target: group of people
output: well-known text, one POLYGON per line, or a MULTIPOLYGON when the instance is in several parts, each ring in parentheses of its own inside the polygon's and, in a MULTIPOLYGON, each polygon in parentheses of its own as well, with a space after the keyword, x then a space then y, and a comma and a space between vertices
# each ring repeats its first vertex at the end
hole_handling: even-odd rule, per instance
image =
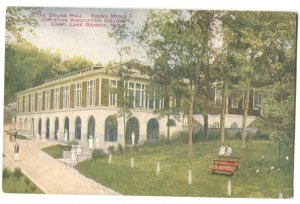
POLYGON ((232 154, 232 149, 230 145, 227 145, 226 148, 224 144, 222 144, 220 148, 219 153, 218 155, 221 156, 231 156, 232 154))
POLYGON ((78 157, 81 153, 82 152, 81 147, 80 145, 72 145, 71 154, 71 159, 73 160, 77 160, 78 157))

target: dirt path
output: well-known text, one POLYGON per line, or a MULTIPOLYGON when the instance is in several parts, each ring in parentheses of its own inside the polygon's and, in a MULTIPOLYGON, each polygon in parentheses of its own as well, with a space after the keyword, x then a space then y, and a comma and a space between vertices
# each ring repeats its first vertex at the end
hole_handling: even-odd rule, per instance
MULTIPOLYGON (((4 144, 3 149, 5 156, 3 161, 5 166, 11 169, 15 167, 20 167, 23 173, 28 177, 46 193, 51 194, 83 194, 90 195, 88 194, 101 195, 120 195, 120 194, 92 180, 87 178, 82 175, 76 170, 52 158, 52 157, 40 150, 41 148, 54 144, 51 142, 39 144, 34 140, 17 140, 20 147, 20 157, 21 161, 15 162, 13 159, 13 151, 14 143, 9 141, 9 136, 4 131, 3 138, 3 142, 4 144)), ((5 125, 3 130, 8 130, 14 127, 10 125, 5 125)))

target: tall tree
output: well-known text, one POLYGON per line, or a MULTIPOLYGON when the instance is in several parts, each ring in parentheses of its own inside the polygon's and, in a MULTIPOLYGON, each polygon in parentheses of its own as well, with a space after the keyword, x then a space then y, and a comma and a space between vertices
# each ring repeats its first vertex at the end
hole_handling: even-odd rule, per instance
MULTIPOLYGON (((204 100, 209 90, 209 88, 214 80, 213 73, 214 68, 213 52, 211 40, 213 35, 212 29, 214 25, 214 14, 209 12, 179 11, 163 11, 155 12, 151 11, 148 16, 147 20, 143 29, 141 37, 147 50, 148 57, 154 61, 156 67, 159 59, 163 59, 165 64, 166 65, 160 67, 167 70, 167 73, 172 73, 173 81, 177 83, 185 93, 182 98, 189 104, 188 132, 189 132, 188 156, 193 156, 193 139, 192 141, 194 107, 195 97, 199 92, 203 91, 204 100)), ((167 80, 167 78, 162 80, 167 80)))
POLYGON ((22 39, 21 35, 23 31, 27 28, 29 32, 33 32, 33 28, 37 27, 38 23, 36 19, 34 18, 39 11, 40 13, 40 8, 19 7, 7 7, 6 14, 6 29, 7 33, 6 37, 9 38, 11 37, 10 34, 16 38, 18 40, 22 39))
POLYGON ((229 48, 236 49, 234 56, 240 79, 240 87, 245 90, 244 101, 244 109, 243 118, 242 137, 243 147, 246 147, 246 139, 247 117, 249 108, 250 90, 257 86, 262 80, 258 80, 264 72, 264 61, 268 59, 273 50, 277 45, 279 41, 284 41, 284 33, 286 32, 286 28, 285 24, 288 17, 287 17, 286 13, 264 12, 226 12, 223 18, 223 28, 229 48))

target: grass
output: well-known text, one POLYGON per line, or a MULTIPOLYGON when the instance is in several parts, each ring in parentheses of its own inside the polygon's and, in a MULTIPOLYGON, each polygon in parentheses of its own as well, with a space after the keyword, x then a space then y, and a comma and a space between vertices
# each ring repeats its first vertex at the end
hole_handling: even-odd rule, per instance
MULTIPOLYGON (((178 144, 147 146, 141 146, 138 148, 133 148, 125 153, 117 153, 112 156, 112 164, 108 164, 108 157, 99 158, 79 163, 75 168, 84 175, 92 179, 125 195, 175 196, 219 197, 227 197, 227 184, 229 176, 221 175, 212 175, 209 168, 212 164, 213 159, 217 159, 217 154, 220 144, 216 141, 205 141, 193 145, 193 157, 187 158, 188 148, 187 144, 178 144), (188 171, 192 169, 192 184, 188 185, 188 171), (160 162, 160 174, 157 176, 155 171, 157 162, 160 162), (135 166, 132 170, 130 167, 130 158, 134 156, 135 166)), ((232 178, 232 197, 255 198, 278 198, 279 191, 283 193, 284 198, 288 198, 293 196, 293 149, 282 151, 283 155, 281 161, 281 169, 277 171, 278 165, 278 153, 277 146, 269 141, 249 141, 246 149, 241 148, 241 141, 230 141, 233 151, 233 156, 241 156, 241 161, 240 168, 232 178), (274 170, 271 170, 271 166, 274 166, 274 170), (259 168, 259 173, 255 172, 259 168), (284 159, 288 156, 289 160, 284 159)))
POLYGON ((19 134, 18 133, 16 138, 22 140, 31 140, 27 137, 19 134))
POLYGON ((69 146, 59 144, 57 145, 55 145, 44 148, 42 150, 54 158, 59 159, 57 158, 62 158, 63 156, 63 151, 69 151, 71 150, 71 146, 67 145, 69 146))
POLYGON ((3 168, 2 178, 3 178, 2 182, 2 186, 3 192, 8 193, 26 193, 41 194, 43 193, 41 189, 40 189, 31 181, 23 174, 22 174, 20 169, 17 168, 12 172, 5 168, 4 170, 3 168))

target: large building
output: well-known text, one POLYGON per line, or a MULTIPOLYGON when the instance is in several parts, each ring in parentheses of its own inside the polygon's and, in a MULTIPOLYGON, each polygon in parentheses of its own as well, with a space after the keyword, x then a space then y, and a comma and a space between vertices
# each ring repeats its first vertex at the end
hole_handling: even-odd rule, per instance
MULTIPOLYGON (((76 71, 54 79, 49 79, 44 84, 17 93, 17 110, 16 121, 19 132, 31 137, 36 137, 40 136, 48 140, 56 140, 62 142, 67 142, 73 140, 77 140, 81 145, 86 146, 88 145, 93 148, 106 148, 112 145, 119 145, 140 144, 148 140, 154 140, 167 135, 167 117, 161 117, 157 112, 164 109, 168 106, 172 108, 176 107, 180 109, 183 101, 177 98, 167 98, 162 94, 160 88, 156 88, 151 85, 149 76, 136 70, 131 75, 129 80, 121 82, 112 71, 100 66, 76 71), (129 107, 131 114, 125 118, 119 115, 124 111, 124 98, 125 94, 131 100, 126 100, 126 107, 129 107)), ((225 128, 232 129, 238 129, 242 127, 243 101, 241 96, 243 92, 233 93, 226 100, 226 113, 225 128)), ((261 97, 255 90, 251 90, 250 95, 247 125, 250 125, 261 112, 261 97)), ((176 119, 171 116, 170 123, 170 136, 176 131, 187 129, 187 116, 182 113, 176 119)), ((214 129, 220 128, 220 118, 219 114, 209 114, 209 128, 214 129)), ((215 88, 210 100, 215 102, 217 108, 221 101, 221 93, 219 89, 215 88)), ((196 126, 203 127, 203 116, 195 114, 194 117, 196 126)))
MULTIPOLYGON (((122 101, 125 92, 120 92, 120 82, 115 74, 111 73, 104 67, 94 67, 73 72, 57 78, 48 80, 43 84, 17 93, 17 100, 18 108, 16 117, 17 127, 20 133, 33 137, 41 136, 43 138, 50 140, 69 141, 74 139, 84 146, 89 145, 91 140, 93 148, 106 148, 112 145, 139 144, 147 140, 155 140, 167 134, 167 121, 166 117, 159 117, 154 111, 163 109, 167 103, 172 106, 176 105, 176 99, 165 101, 163 97, 150 87, 150 81, 148 76, 138 71, 134 71, 129 81, 122 82, 126 88, 128 98, 130 98, 128 106, 132 115, 126 118, 126 124, 124 125, 124 118, 117 116, 119 111, 124 112, 122 101), (124 126, 126 127, 126 135, 124 138, 124 126)), ((182 120, 177 120, 171 117, 172 123, 169 134, 182 129, 182 120)))

